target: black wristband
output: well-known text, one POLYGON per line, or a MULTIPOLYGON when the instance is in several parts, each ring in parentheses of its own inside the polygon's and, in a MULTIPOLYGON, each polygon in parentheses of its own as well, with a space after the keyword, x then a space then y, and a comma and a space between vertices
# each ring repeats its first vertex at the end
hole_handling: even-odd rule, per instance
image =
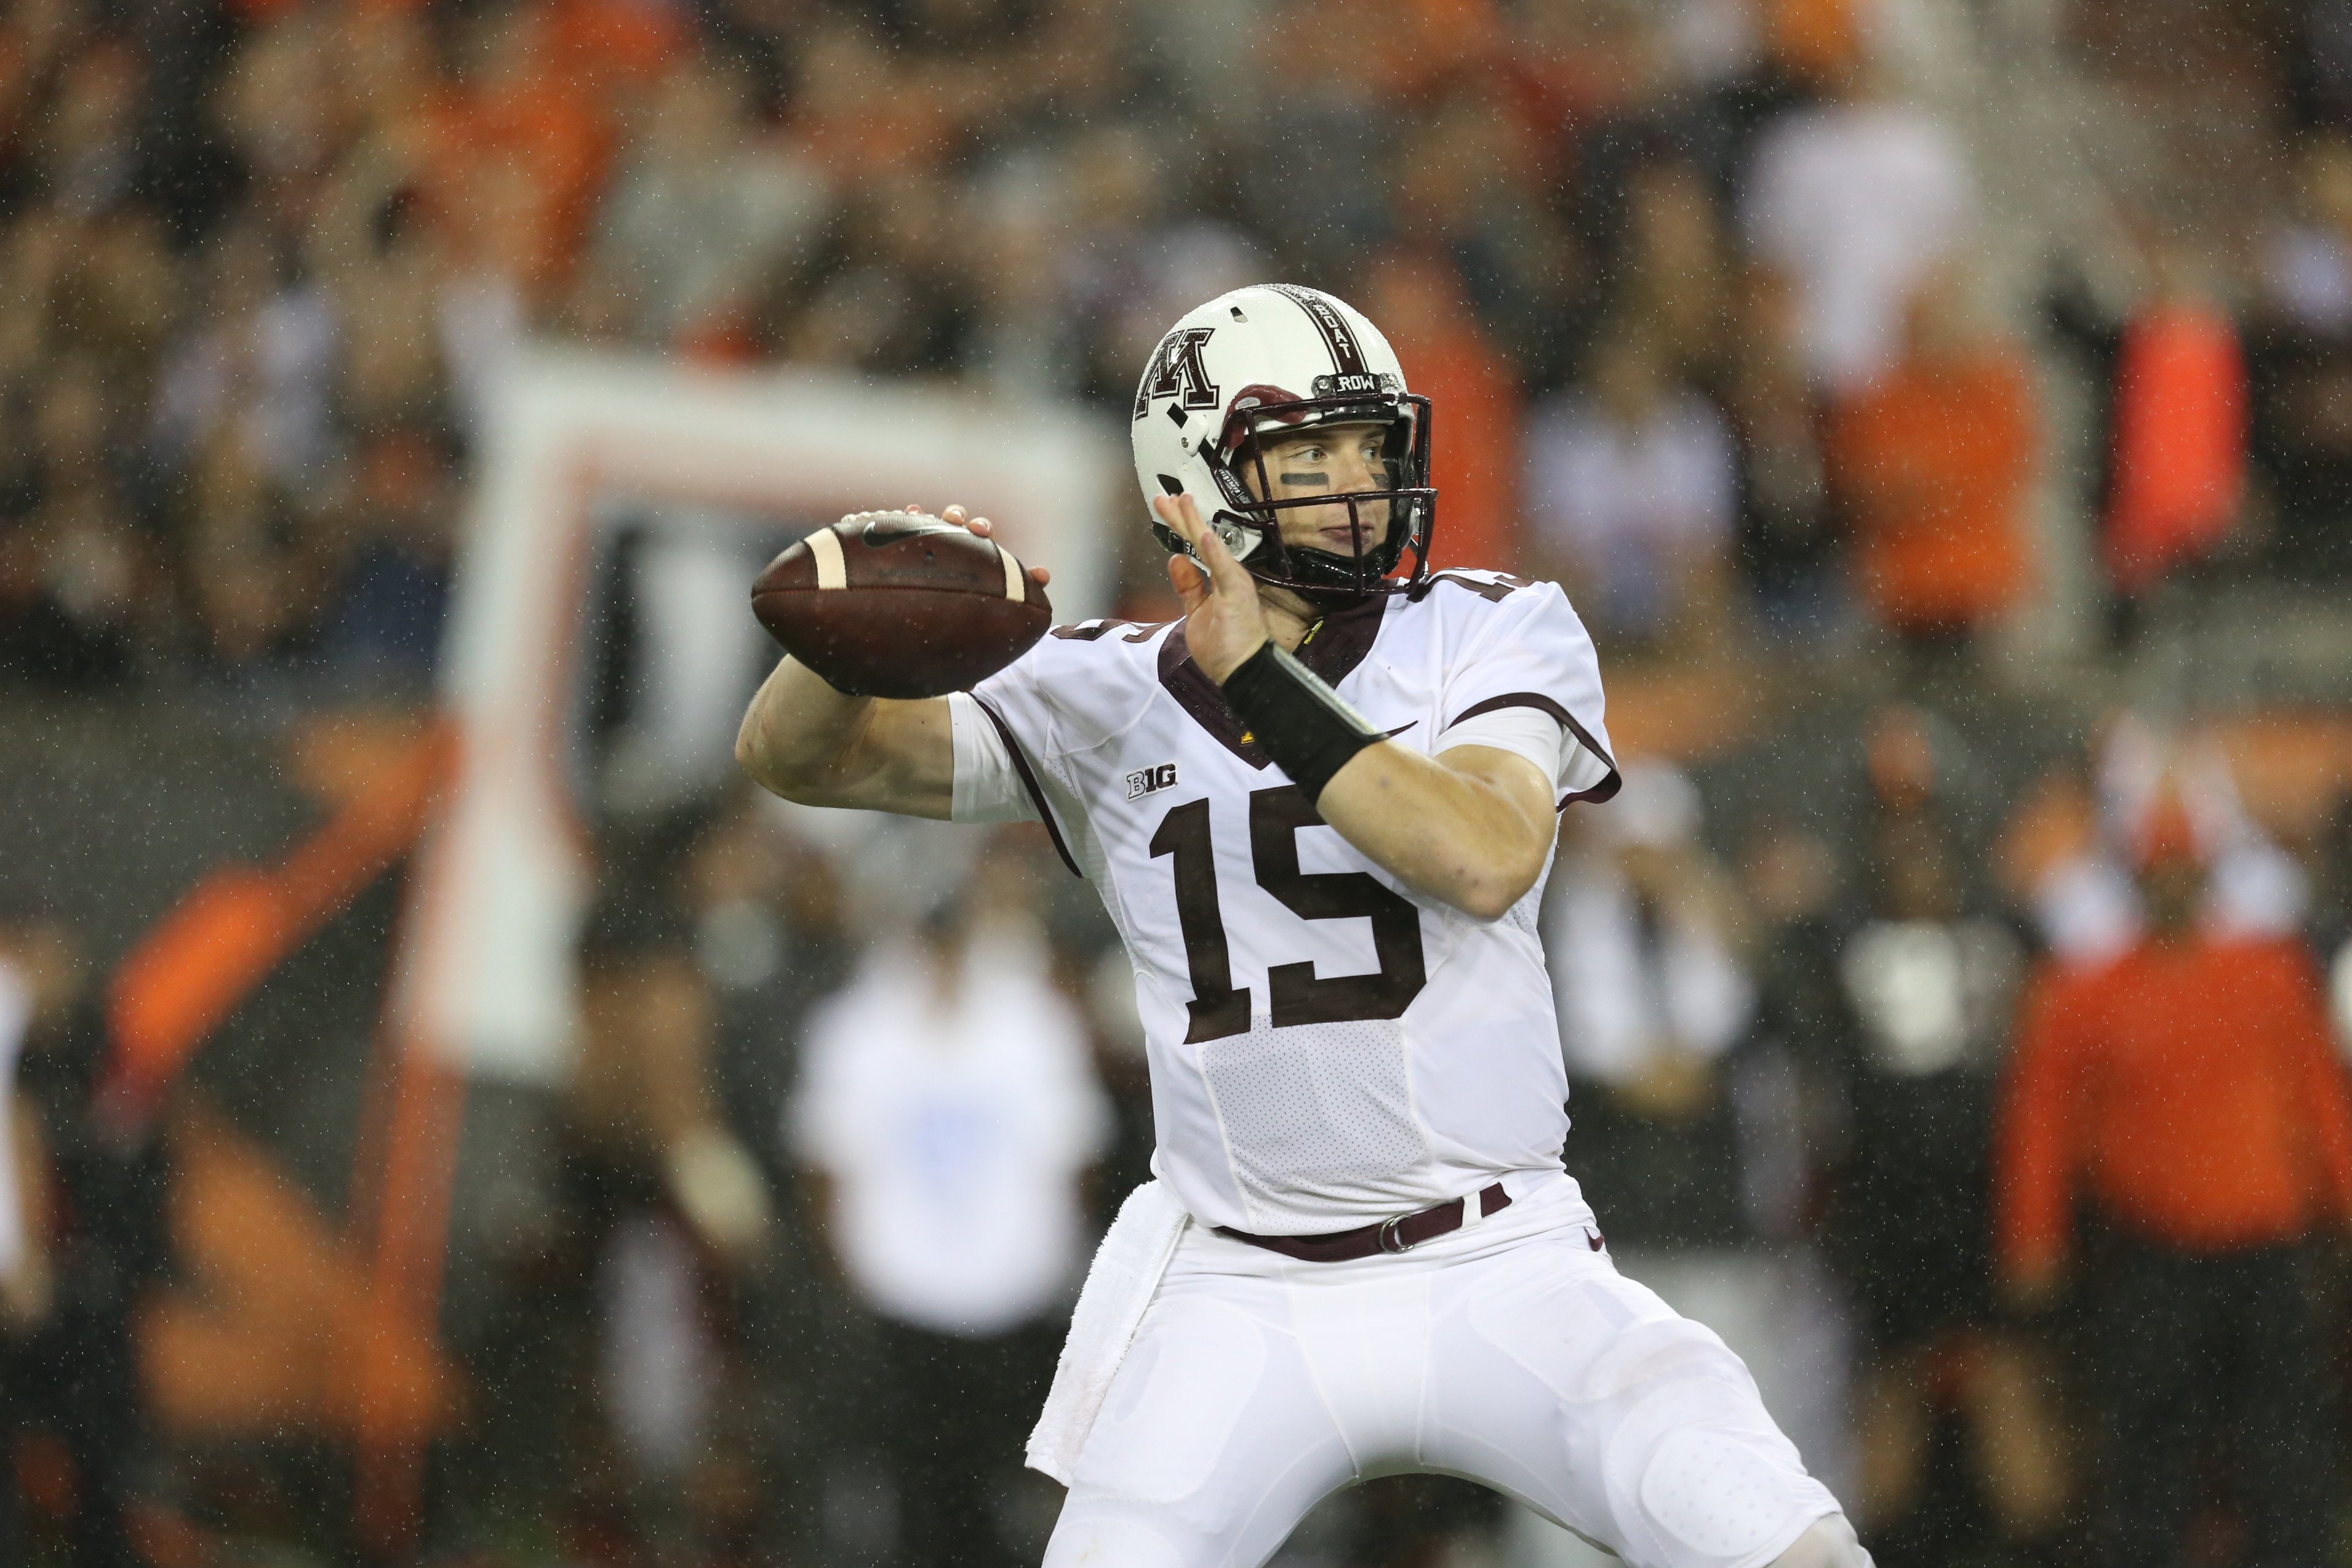
POLYGON ((1357 752, 1386 738, 1350 709, 1327 683, 1270 640, 1228 675, 1222 689, 1229 705, 1272 759, 1315 802, 1334 776, 1357 752))

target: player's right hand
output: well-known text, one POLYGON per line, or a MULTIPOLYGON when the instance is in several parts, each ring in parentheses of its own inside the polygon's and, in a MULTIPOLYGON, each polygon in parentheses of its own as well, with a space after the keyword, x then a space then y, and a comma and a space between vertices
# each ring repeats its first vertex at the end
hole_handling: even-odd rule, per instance
POLYGON ((1194 499, 1189 494, 1153 497, 1154 512, 1192 547, 1192 556, 1171 556, 1171 579, 1186 612, 1184 638, 1194 660, 1211 679, 1222 685, 1228 676, 1268 640, 1269 634, 1255 580, 1241 566, 1219 535, 1203 521, 1194 499))

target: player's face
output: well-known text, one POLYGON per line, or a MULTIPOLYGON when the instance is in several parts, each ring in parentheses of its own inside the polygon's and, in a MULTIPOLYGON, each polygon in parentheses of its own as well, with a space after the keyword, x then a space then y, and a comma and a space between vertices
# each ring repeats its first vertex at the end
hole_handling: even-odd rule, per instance
MULTIPOLYGON (((1387 432, 1381 424, 1365 423, 1324 426, 1295 435, 1266 438, 1262 459, 1270 499, 1280 500, 1393 488, 1390 467, 1384 456, 1387 432)), ((1356 504, 1354 526, 1364 532, 1360 542, 1352 536, 1349 508, 1344 504, 1286 508, 1276 513, 1285 545, 1317 550, 1345 557, 1375 548, 1387 533, 1391 502, 1381 500, 1356 504)), ((1238 466, 1254 495, 1258 488, 1257 464, 1244 461, 1238 466)))

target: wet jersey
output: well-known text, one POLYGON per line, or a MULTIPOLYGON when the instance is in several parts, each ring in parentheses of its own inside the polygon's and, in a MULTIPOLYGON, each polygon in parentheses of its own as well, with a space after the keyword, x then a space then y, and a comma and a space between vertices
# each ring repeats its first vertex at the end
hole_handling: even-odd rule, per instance
MULTIPOLYGON (((1567 1092, 1551 990, 1536 930, 1542 881, 1501 919, 1485 922, 1414 894, 1343 840, 1245 731, 1187 651, 1182 626, 1097 621, 1056 629, 1010 667, 954 700, 955 814, 960 820, 1043 819, 1069 864, 1096 885, 1131 958, 1148 1047, 1158 1143, 1153 1166, 1200 1221, 1267 1235, 1346 1229, 1473 1192, 1510 1170, 1559 1169, 1567 1092)), ((1297 656, 1393 742, 1431 753, 1471 739, 1541 759, 1563 799, 1604 799, 1616 789, 1593 645, 1559 588, 1489 573, 1444 572, 1423 598, 1380 597, 1325 618, 1297 656), (1513 741, 1530 721, 1555 738, 1549 749, 1513 741)))

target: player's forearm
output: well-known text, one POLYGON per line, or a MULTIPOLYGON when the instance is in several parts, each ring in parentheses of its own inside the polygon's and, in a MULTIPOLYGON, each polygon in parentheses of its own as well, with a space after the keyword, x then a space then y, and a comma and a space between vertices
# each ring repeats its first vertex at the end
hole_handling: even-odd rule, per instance
POLYGON ((846 696, 791 658, 781 662, 754 697, 739 731, 735 755, 745 773, 770 792, 804 805, 856 807, 945 818, 952 805, 952 742, 945 700, 897 702, 846 696))
POLYGON ((871 715, 873 701, 842 695, 792 658, 781 661, 755 694, 740 728, 735 752, 739 764, 753 780, 778 795, 799 800, 840 772, 871 715))
POLYGON ((1356 848, 1420 893, 1483 921, 1501 918, 1534 884, 1548 856, 1555 829, 1549 780, 1527 759, 1495 748, 1463 745, 1434 760, 1389 741, 1293 657, 1262 636, 1251 646, 1229 647, 1203 668, 1218 680, 1228 702, 1273 758, 1314 800, 1320 816, 1356 848))
POLYGON ((1550 851, 1556 824, 1538 769, 1514 754, 1483 747, 1459 747, 1434 760, 1396 743, 1385 742, 1362 750, 1333 776, 1318 799, 1318 811, 1349 843, 1415 891, 1483 921, 1501 918, 1533 887, 1550 851))

